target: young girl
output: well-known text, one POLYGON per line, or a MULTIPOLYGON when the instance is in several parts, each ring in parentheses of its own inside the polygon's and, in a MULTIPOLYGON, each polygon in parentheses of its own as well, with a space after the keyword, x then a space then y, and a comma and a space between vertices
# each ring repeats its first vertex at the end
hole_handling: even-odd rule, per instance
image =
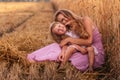
MULTIPOLYGON (((75 53, 77 51, 81 52, 83 55, 88 53, 89 63, 89 68, 88 69, 91 73, 93 71, 94 59, 95 53, 94 52, 95 50, 93 46, 81 46, 77 44, 73 44, 69 43, 68 44, 62 47, 62 49, 61 53, 58 58, 59 58, 60 62, 61 61, 63 65, 67 62, 74 52, 75 53)), ((89 37, 90 36, 85 33, 84 33, 82 37, 79 37, 79 35, 74 33, 74 30, 69 28, 70 27, 67 27, 59 22, 53 22, 50 27, 51 34, 53 38, 56 42, 60 43, 62 39, 67 38, 65 37, 80 38, 85 39, 89 37)))

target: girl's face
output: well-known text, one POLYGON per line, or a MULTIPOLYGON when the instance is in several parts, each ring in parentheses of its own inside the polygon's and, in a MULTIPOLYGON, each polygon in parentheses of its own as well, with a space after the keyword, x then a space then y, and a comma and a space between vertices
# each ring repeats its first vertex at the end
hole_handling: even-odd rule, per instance
POLYGON ((57 20, 63 24, 65 25, 69 25, 70 24, 70 20, 62 14, 60 14, 57 16, 57 20))
POLYGON ((67 31, 66 26, 60 23, 56 24, 55 26, 52 30, 52 32, 58 35, 64 35, 66 32, 67 31))

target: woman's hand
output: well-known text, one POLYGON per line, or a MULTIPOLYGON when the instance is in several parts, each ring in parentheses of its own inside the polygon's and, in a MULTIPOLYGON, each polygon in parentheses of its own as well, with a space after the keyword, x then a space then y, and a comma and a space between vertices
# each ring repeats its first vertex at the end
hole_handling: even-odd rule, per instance
POLYGON ((73 38, 69 37, 67 38, 66 38, 60 42, 60 46, 62 47, 69 43, 72 43, 72 39, 73 38))

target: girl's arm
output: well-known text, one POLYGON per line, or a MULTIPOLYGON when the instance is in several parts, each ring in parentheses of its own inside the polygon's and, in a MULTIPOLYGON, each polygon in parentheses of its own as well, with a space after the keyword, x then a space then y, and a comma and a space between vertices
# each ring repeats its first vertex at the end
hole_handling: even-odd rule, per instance
POLYGON ((92 44, 92 36, 93 38, 92 32, 93 28, 92 27, 93 24, 92 20, 88 17, 84 17, 83 20, 85 28, 89 35, 90 35, 88 39, 82 39, 78 38, 80 39, 70 38, 70 37, 65 39, 61 41, 60 45, 63 46, 66 44, 70 42, 71 43, 72 43, 80 45, 88 46, 92 44))

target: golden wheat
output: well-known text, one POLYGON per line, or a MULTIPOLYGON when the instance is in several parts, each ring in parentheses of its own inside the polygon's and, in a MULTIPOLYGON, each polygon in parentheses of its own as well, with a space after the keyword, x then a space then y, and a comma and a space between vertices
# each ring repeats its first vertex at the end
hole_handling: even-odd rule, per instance
POLYGON ((105 51, 106 55, 106 65, 105 63, 106 70, 111 72, 111 76, 112 74, 116 75, 114 76, 115 80, 116 78, 118 79, 120 74, 120 70, 119 66, 120 62, 120 53, 119 55, 120 49, 120 40, 119 42, 120 36, 120 0, 110 0, 112 1, 108 0, 74 0, 76 1, 70 0, 59 0, 55 1, 57 0, 52 0, 53 5, 57 8, 55 9, 67 9, 71 10, 77 14, 78 15, 83 16, 87 16, 91 17, 91 18, 96 24, 102 34, 102 37, 105 51))

